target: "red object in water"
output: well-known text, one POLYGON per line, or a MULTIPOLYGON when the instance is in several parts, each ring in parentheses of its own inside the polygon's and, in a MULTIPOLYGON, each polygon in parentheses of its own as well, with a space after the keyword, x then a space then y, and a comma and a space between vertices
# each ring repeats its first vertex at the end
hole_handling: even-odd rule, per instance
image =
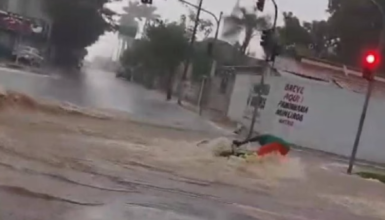
POLYGON ((276 142, 272 143, 270 143, 262 146, 258 149, 257 154, 260 156, 264 156, 273 153, 279 153, 284 156, 288 154, 289 150, 288 148, 281 144, 276 142))

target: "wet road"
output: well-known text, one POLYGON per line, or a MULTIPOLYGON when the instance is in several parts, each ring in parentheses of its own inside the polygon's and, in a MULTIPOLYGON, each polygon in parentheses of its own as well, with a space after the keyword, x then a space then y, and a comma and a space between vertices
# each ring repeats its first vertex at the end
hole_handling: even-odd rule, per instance
POLYGON ((100 70, 90 69, 85 70, 84 73, 75 76, 55 75, 46 76, 15 70, 0 68, 0 85, 5 88, 25 93, 35 97, 56 100, 64 102, 69 102, 80 106, 104 109, 109 109, 127 112, 135 120, 144 121, 157 124, 206 132, 221 133, 222 131, 212 124, 204 120, 195 114, 180 107, 173 103, 166 102, 164 95, 154 91, 150 91, 140 86, 121 79, 117 79, 113 73, 105 72, 100 70))

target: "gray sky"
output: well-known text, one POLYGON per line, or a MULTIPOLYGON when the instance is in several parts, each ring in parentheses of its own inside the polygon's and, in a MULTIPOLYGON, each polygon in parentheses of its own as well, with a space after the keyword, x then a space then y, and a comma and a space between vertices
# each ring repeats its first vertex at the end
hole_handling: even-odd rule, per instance
MULTIPOLYGON (((327 18, 327 15, 325 11, 327 6, 327 0, 276 0, 279 10, 278 24, 282 24, 281 15, 283 11, 291 11, 303 21, 307 21, 323 19, 327 18)), ((89 48, 89 54, 88 59, 92 59, 96 55, 112 57, 115 56, 118 45, 117 36, 111 33, 108 33, 100 38, 98 42, 89 48)), ((158 7, 157 13, 161 15, 164 19, 173 20, 179 19, 180 15, 187 12, 187 8, 179 3, 178 0, 153 0, 153 4, 158 7)), ((230 13, 235 4, 236 0, 204 0, 203 7, 208 10, 218 15, 222 11, 226 14, 230 13)), ((122 8, 128 4, 128 0, 122 0, 122 2, 111 4, 110 7, 119 12, 121 12, 122 8)), ((259 39, 255 37, 250 47, 252 51, 256 52, 258 57, 260 57, 259 39)), ((274 15, 273 5, 270 0, 266 0, 266 4, 264 14, 274 15)), ((255 4, 256 0, 241 0, 241 6, 246 6, 255 4)), ((191 3, 197 3, 199 0, 190 0, 191 3)), ((202 13, 202 17, 207 18, 211 17, 202 13)))

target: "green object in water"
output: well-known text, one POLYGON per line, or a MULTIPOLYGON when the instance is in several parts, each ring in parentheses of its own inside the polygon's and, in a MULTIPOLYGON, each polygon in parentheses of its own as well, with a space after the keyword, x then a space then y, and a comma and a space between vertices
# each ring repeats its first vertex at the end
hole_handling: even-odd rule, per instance
POLYGON ((288 149, 290 150, 290 143, 284 140, 283 139, 273 135, 269 134, 264 134, 266 135, 260 135, 258 139, 259 139, 258 141, 262 146, 268 144, 274 143, 278 143, 282 145, 288 149))

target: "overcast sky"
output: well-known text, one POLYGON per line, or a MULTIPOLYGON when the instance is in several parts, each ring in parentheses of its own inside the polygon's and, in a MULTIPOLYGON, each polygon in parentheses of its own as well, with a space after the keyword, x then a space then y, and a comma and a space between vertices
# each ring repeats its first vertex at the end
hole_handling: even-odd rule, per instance
MULTIPOLYGON (((327 15, 325 11, 327 6, 328 0, 276 0, 279 10, 279 15, 278 24, 282 24, 281 14, 285 11, 291 11, 303 21, 319 20, 327 18, 327 15)), ((89 54, 88 59, 91 59, 95 56, 102 56, 113 57, 117 50, 118 44, 117 35, 109 33, 100 38, 100 39, 96 44, 89 48, 89 54)), ((182 5, 176 0, 153 0, 153 3, 158 9, 157 13, 161 15, 163 19, 174 20, 179 19, 181 14, 185 14, 187 11, 186 7, 182 5)), ((236 0, 203 0, 203 7, 208 10, 218 15, 222 11, 226 14, 230 13, 236 2, 236 0)), ((122 12, 122 8, 128 4, 128 0, 123 0, 118 3, 111 4, 110 7, 119 12, 122 12)), ((256 52, 258 57, 260 57, 260 49, 258 45, 259 40, 255 37, 251 45, 252 51, 256 52)), ((266 2, 264 14, 274 14, 273 5, 270 0, 266 0, 266 2)), ((240 2, 241 6, 246 6, 255 4, 256 0, 241 0, 240 2)), ((191 3, 197 3, 199 0, 190 0, 191 3)), ((202 13, 202 17, 207 18, 211 17, 202 13)), ((138 0, 130 0, 133 1, 140 1, 138 0)))

